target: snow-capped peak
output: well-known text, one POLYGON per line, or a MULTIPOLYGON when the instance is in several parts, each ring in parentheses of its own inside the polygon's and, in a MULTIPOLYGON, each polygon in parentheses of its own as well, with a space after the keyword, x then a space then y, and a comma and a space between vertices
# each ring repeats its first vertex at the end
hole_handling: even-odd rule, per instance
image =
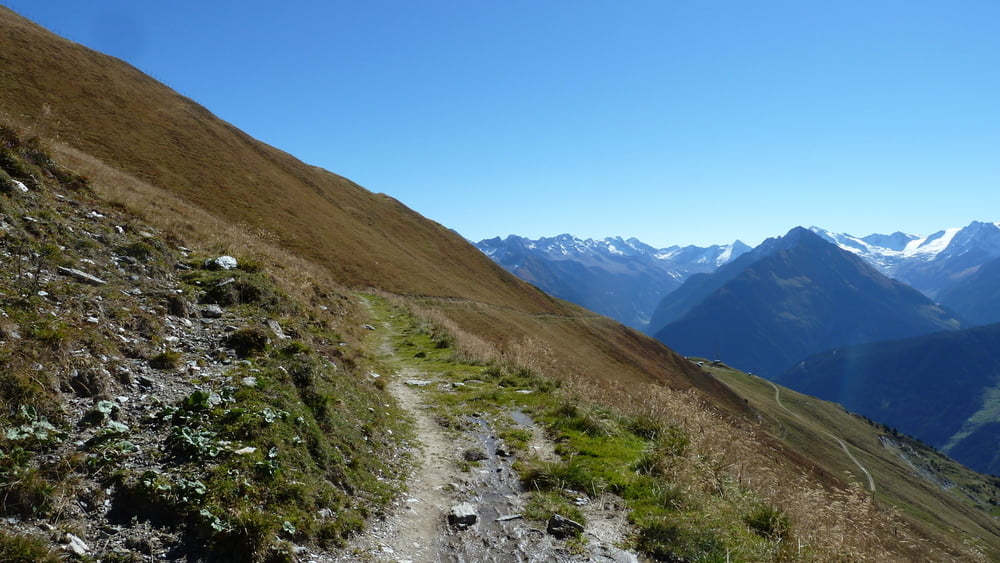
POLYGON ((956 235, 964 229, 961 228, 948 228, 923 238, 912 240, 902 251, 902 255, 908 258, 920 255, 925 255, 929 257, 935 256, 943 251, 949 246, 956 235))

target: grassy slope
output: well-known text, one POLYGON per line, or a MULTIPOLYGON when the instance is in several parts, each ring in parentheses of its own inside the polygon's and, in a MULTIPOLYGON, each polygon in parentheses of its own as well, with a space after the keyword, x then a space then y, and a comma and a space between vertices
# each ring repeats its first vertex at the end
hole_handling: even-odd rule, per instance
MULTIPOLYGON (((189 203, 329 270, 340 282, 348 286, 373 287, 399 293, 452 298, 490 305, 471 318, 458 312, 456 319, 476 325, 475 330, 496 323, 518 326, 507 338, 518 340, 547 331, 543 319, 591 316, 577 307, 556 300, 502 270, 455 233, 416 214, 391 197, 370 192, 337 175, 304 164, 285 153, 258 142, 130 66, 57 37, 6 10, 0 8, 0 58, 0 99, 7 116, 45 138, 54 138, 122 171, 163 189, 189 203)), ((593 367, 606 372, 611 367, 625 379, 657 379, 682 388, 691 385, 711 387, 711 383, 679 362, 652 340, 622 333, 611 323, 593 320, 590 327, 568 322, 551 352, 564 360, 573 360, 575 349, 592 345, 595 337, 612 339, 617 355, 634 357, 648 355, 667 361, 636 365, 595 358, 593 367)), ((85 161, 78 164, 85 173, 92 173, 85 161)))
MULTIPOLYGON (((749 409, 735 393, 649 338, 547 296, 503 271, 453 232, 423 218, 388 196, 372 193, 343 178, 299 162, 287 154, 257 142, 124 63, 65 41, 0 7, 0 103, 7 118, 41 137, 54 140, 61 159, 80 171, 109 181, 95 183, 95 189, 107 197, 118 197, 132 209, 195 239, 238 230, 241 244, 267 248, 293 278, 301 266, 351 287, 371 287, 415 297, 412 302, 448 325, 458 337, 480 344, 486 355, 513 357, 582 388, 594 387, 618 402, 649 400, 644 384, 662 383, 681 391, 695 386, 706 394, 695 402, 702 414, 727 425, 741 426, 749 409)), ((812 470, 814 465, 799 452, 774 446, 766 439, 746 446, 781 452, 761 464, 761 471, 793 475, 812 470)), ((813 470, 809 486, 841 486, 841 480, 813 470)))
POLYGON ((972 471, 919 443, 847 412, 839 405, 779 387, 780 405, 776 402, 776 387, 761 378, 722 366, 707 368, 748 400, 750 405, 761 414, 773 434, 793 449, 806 453, 829 472, 866 482, 866 477, 829 435, 834 434, 846 443, 854 456, 870 473, 875 483, 877 501, 900 506, 930 535, 953 535, 956 530, 967 530, 995 545, 1000 539, 1000 526, 988 512, 998 501, 995 479, 972 471), (880 442, 879 436, 903 444, 910 463, 880 442), (918 476, 915 465, 938 477, 938 482, 918 476))

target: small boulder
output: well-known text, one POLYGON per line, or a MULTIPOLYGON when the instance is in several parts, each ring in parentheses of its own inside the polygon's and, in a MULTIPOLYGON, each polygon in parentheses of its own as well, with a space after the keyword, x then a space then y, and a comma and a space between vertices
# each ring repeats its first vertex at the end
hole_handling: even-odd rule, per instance
POLYGON ((551 535, 558 539, 563 539, 576 536, 580 534, 584 531, 583 525, 575 521, 555 513, 548 521, 546 531, 551 535))
POLYGON ((108 283, 104 280, 77 269, 64 267, 61 266, 56 269, 60 274, 69 276, 74 278, 78 281, 92 285, 96 285, 98 286, 107 284, 108 283))
POLYGON ((203 306, 200 310, 202 318, 215 319, 223 317, 223 309, 219 305, 213 304, 203 306))
POLYGON ((465 461, 472 462, 482 461, 488 459, 488 455, 482 450, 478 448, 468 448, 463 453, 463 458, 465 461))
POLYGON ((238 267, 237 259, 228 255, 224 255, 216 258, 207 260, 202 264, 205 269, 216 270, 232 270, 238 267))
POLYGON ((474 506, 469 503, 461 503, 452 507, 448 515, 448 521, 450 526, 460 529, 466 529, 475 524, 478 519, 478 515, 474 506))

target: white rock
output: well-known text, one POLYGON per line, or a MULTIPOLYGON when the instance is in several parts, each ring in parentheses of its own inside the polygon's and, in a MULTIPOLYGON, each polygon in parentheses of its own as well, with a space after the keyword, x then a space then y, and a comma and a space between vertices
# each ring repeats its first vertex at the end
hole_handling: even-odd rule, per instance
POLYGON ((236 269, 239 266, 236 258, 228 255, 224 255, 216 258, 207 260, 204 264, 205 268, 228 270, 236 269))
POLYGON ((67 533, 65 538, 67 543, 66 549, 79 556, 83 557, 89 552, 89 548, 85 542, 75 535, 71 533, 67 533))

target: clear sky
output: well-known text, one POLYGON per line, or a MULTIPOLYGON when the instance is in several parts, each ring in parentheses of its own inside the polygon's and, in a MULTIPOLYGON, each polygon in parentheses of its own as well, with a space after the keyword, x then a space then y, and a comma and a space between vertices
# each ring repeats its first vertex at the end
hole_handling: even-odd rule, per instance
POLYGON ((1000 3, 995 0, 635 0, 342 0, 266 2, 255 0, 0 0, 16 11, 59 34, 129 62, 257 138, 404 203, 473 240, 514 233, 534 238, 569 233, 582 237, 633 236, 655 246, 759 241, 802 224, 858 235, 899 230, 923 235, 976 220, 1000 221, 1000 3))

